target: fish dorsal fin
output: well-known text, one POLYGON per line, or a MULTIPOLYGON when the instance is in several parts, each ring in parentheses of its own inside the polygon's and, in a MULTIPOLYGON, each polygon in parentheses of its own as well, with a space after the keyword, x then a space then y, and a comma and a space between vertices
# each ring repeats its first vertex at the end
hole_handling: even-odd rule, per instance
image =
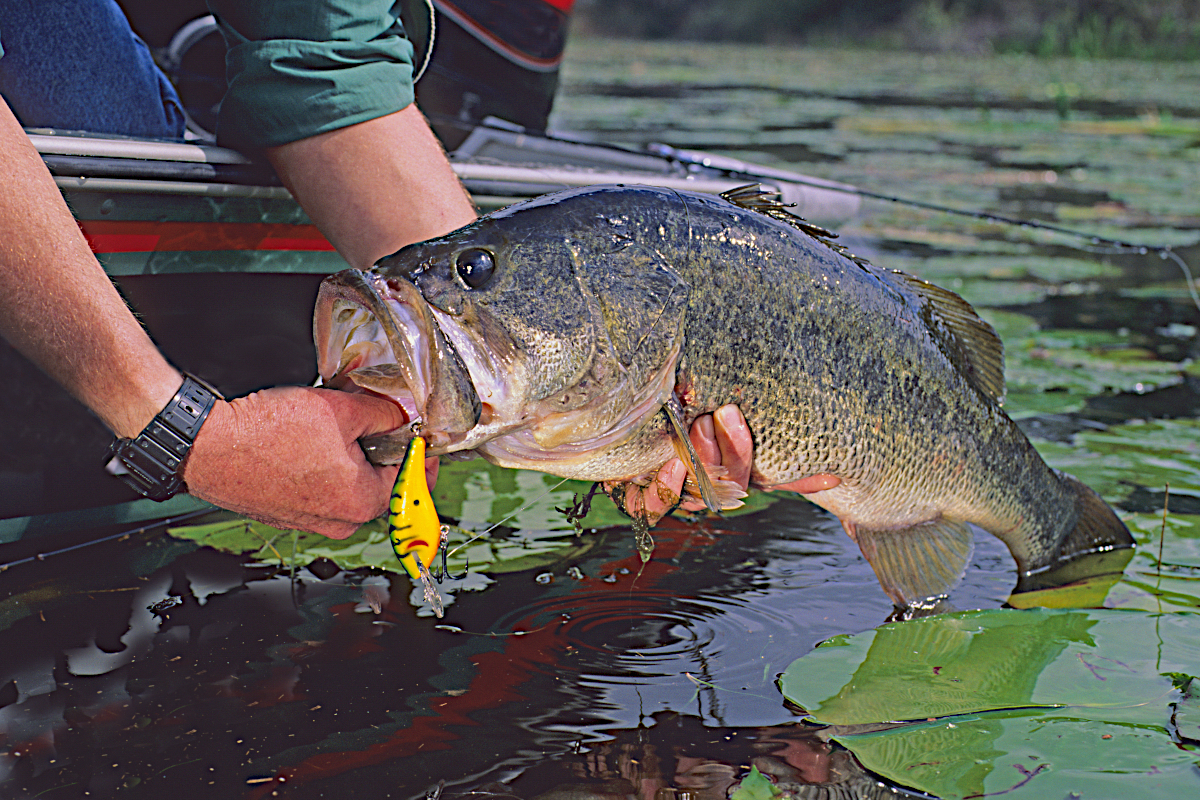
POLYGON ((928 302, 929 313, 924 321, 946 354, 959 370, 979 391, 999 404, 1003 403, 1005 389, 1003 345, 992 326, 982 319, 971 305, 956 293, 898 270, 886 270, 883 276, 915 292, 928 302))
POLYGON ((846 247, 834 241, 839 235, 812 223, 788 210, 795 205, 781 202, 781 195, 776 191, 765 188, 758 184, 748 184, 721 192, 720 196, 731 203, 745 209, 758 212, 792 226, 828 247, 835 252, 861 266, 866 266, 867 262, 849 251, 846 247))

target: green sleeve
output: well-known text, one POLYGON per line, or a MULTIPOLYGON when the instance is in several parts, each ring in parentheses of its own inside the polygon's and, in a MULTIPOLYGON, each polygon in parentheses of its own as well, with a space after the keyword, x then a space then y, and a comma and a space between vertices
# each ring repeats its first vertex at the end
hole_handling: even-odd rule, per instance
POLYGON ((219 113, 218 143, 250 153, 397 112, 413 102, 413 51, 400 20, 400 3, 382 0, 208 0, 218 19, 228 46, 226 65, 228 87, 219 113))

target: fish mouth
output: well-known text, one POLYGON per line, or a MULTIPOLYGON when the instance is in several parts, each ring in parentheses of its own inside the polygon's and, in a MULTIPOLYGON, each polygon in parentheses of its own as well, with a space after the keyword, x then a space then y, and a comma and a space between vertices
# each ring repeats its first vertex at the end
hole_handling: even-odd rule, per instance
POLYGON ((365 392, 385 397, 402 407, 411 421, 405 428, 362 441, 369 460, 387 465, 401 461, 408 443, 418 433, 426 439, 430 456, 451 451, 480 420, 481 403, 469 374, 455 348, 435 321, 430 307, 414 284, 401 278, 387 278, 370 271, 349 269, 326 278, 320 286, 314 313, 314 338, 322 386, 335 389, 365 392))

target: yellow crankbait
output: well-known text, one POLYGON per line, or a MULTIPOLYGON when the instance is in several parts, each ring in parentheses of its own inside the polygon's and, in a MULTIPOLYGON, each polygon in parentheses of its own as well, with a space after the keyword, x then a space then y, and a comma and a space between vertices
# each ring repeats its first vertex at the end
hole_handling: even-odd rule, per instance
POLYGON ((396 556, 413 579, 420 581, 423 573, 427 575, 441 544, 442 533, 440 522, 429 491, 425 473, 425 440, 415 436, 409 444, 391 496, 388 519, 389 536, 396 556))

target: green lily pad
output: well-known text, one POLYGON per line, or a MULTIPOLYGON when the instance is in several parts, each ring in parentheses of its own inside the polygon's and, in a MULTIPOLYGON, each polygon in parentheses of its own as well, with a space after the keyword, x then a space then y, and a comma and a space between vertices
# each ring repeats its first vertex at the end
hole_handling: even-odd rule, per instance
POLYGON ((1194 686, 1196 680, 1191 676, 1179 674, 1172 676, 1177 687, 1183 693, 1183 697, 1175 704, 1172 720, 1176 735, 1181 741, 1191 745, 1200 745, 1200 695, 1197 691, 1200 687, 1194 686))
POLYGON ((865 767, 899 784, 948 799, 1007 793, 1015 797, 1122 796, 1127 793, 1173 791, 1189 797, 1200 791, 1199 755, 1172 741, 1172 716, 1185 699, 1178 676, 1191 674, 1200 662, 1200 639, 1193 634, 1200 617, 1187 613, 1165 614, 1110 610, 1068 611, 995 609, 951 614, 889 624, 860 635, 836 637, 790 665, 779 681, 784 696, 807 711, 814 722, 832 726, 830 736, 854 752, 865 767))
POLYGON ((783 793, 753 765, 749 774, 730 795, 730 800, 772 800, 783 793))
MULTIPOLYGON (((456 575, 469 565, 472 572, 497 574, 544 567, 559 560, 576 558, 592 544, 589 537, 579 535, 580 529, 628 525, 629 521, 602 492, 597 492, 578 529, 564 511, 589 492, 589 482, 567 481, 539 472, 505 469, 480 460, 442 464, 433 498, 443 521, 458 520, 447 529, 447 568, 456 575)), ((220 512, 197 524, 175 527, 167 531, 173 536, 237 555, 249 554, 260 560, 302 568, 317 559, 328 559, 344 569, 372 568, 406 574, 392 550, 384 517, 365 524, 346 540, 334 540, 315 534, 286 531, 236 515, 220 512)), ((778 498, 758 491, 747 498, 745 506, 731 514, 747 513, 764 508, 778 498)))
POLYGON ((1071 445, 1052 442, 1038 442, 1038 450, 1051 465, 1075 475, 1105 497, 1119 498, 1128 494, 1133 485, 1160 491, 1169 484, 1172 495, 1200 495, 1200 419, 1164 419, 1115 425, 1100 431, 1085 431, 1077 434, 1071 445))
MULTIPOLYGON (((334 540, 315 534, 282 530, 235 515, 216 513, 216 521, 170 528, 167 533, 177 538, 191 540, 227 553, 252 555, 259 560, 286 568, 306 566, 318 559, 326 559, 347 570, 370 568, 401 574, 407 574, 391 548, 385 519, 377 519, 362 526, 348 539, 334 540)), ((451 573, 459 573, 469 564, 472 572, 497 574, 541 567, 565 558, 575 558, 587 549, 591 541, 588 537, 580 537, 572 530, 518 530, 474 531, 454 526, 449 529, 447 567, 451 573)))
POLYGON ((1056 283, 1085 280, 1101 276, 1115 277, 1121 274, 1116 267, 1091 259, 1061 257, 1057 258, 1022 254, 1008 254, 1000 256, 972 257, 957 256, 927 259, 922 266, 922 276, 937 282, 948 283, 956 278, 980 277, 995 280, 1007 280, 1033 278, 1039 281, 1056 283))

